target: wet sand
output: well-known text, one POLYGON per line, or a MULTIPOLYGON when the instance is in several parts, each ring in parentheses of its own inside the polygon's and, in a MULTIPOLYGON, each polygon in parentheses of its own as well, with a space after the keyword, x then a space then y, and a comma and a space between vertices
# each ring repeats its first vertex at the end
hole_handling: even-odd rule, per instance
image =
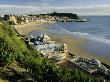
MULTIPOLYGON (((98 56, 94 54, 88 52, 84 49, 81 48, 82 45, 85 45, 87 40, 81 38, 77 38, 72 36, 66 35, 62 36, 64 35, 50 34, 51 33, 48 34, 52 39, 53 40, 56 42, 62 43, 66 43, 68 46, 68 51, 75 55, 82 57, 89 58, 91 58, 95 59, 93 58, 100 60, 100 61, 109 65, 110 65, 110 60, 102 56, 98 56)), ((42 31, 48 30, 49 29, 40 26, 40 23, 37 23, 33 22, 31 23, 30 23, 23 25, 16 26, 15 29, 22 35, 26 35, 30 32, 35 30, 42 31)))
POLYGON ((109 58, 106 58, 102 56, 98 56, 92 53, 87 52, 85 49, 81 48, 81 46, 86 44, 86 40, 81 38, 78 38, 71 36, 66 35, 68 36, 57 36, 53 35, 51 36, 52 40, 54 40, 62 43, 66 43, 68 47, 68 51, 73 54, 77 56, 83 57, 86 58, 98 59, 99 60, 102 62, 107 64, 110 65, 110 61, 109 58))

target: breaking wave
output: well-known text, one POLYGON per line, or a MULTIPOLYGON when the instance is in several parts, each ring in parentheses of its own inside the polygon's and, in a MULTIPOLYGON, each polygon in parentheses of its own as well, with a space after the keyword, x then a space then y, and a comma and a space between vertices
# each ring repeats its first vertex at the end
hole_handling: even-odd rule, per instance
POLYGON ((108 39, 102 36, 98 36, 87 33, 77 32, 73 32, 66 30, 68 29, 63 29, 65 28, 59 26, 58 29, 60 29, 62 31, 71 35, 77 36, 83 38, 94 41, 98 42, 102 42, 108 44, 110 44, 110 39, 108 39))

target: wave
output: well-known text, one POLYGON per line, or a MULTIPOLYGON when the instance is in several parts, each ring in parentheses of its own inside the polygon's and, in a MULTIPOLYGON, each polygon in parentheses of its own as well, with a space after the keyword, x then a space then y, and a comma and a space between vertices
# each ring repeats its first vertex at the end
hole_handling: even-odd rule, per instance
POLYGON ((110 40, 100 36, 96 36, 91 34, 78 32, 73 32, 73 34, 78 35, 87 39, 95 41, 101 42, 105 43, 110 44, 110 40))
MULTIPOLYGON (((104 42, 102 43, 110 44, 110 39, 108 39, 102 36, 97 36, 92 34, 79 32, 72 32, 68 30, 63 28, 63 27, 60 26, 58 27, 57 28, 62 31, 71 35, 72 35, 83 38, 94 41, 99 42, 104 42)), ((58 26, 58 25, 57 24, 57 26, 58 26)))

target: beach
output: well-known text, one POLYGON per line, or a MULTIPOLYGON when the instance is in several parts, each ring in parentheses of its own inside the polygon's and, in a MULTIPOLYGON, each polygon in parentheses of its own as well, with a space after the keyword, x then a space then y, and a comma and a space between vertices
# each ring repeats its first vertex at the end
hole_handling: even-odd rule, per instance
MULTIPOLYGON (((90 53, 84 49, 80 47, 85 44, 86 44, 86 40, 82 38, 78 38, 73 36, 65 35, 64 36, 62 35, 48 33, 46 34, 49 35, 53 41, 54 40, 56 42, 62 43, 66 43, 68 47, 68 51, 73 54, 77 56, 78 56, 86 58, 98 59, 99 60, 102 62, 107 64, 110 65, 110 61, 108 57, 108 59, 102 56, 98 56, 92 53, 90 53)), ((48 29, 41 26, 40 27, 40 23, 37 23, 33 22, 31 23, 30 23, 23 25, 16 26, 15 29, 22 35, 26 35, 27 37, 27 34, 31 32, 36 30, 39 31, 43 31, 48 30, 48 29)))
POLYGON ((79 56, 85 58, 97 59, 101 61, 102 62, 106 63, 106 64, 110 65, 110 61, 109 58, 107 58, 103 56, 98 56, 92 53, 90 53, 84 49, 79 46, 81 46, 85 44, 86 44, 86 40, 81 38, 79 38, 68 36, 57 36, 53 35, 52 37, 51 35, 52 40, 58 41, 58 42, 62 43, 66 43, 68 47, 68 51, 74 55, 79 56))
POLYGON ((30 32, 34 30, 44 30, 44 28, 40 26, 39 25, 43 24, 39 22, 31 22, 26 24, 20 25, 15 25, 15 28, 19 34, 24 35, 26 35, 30 32))

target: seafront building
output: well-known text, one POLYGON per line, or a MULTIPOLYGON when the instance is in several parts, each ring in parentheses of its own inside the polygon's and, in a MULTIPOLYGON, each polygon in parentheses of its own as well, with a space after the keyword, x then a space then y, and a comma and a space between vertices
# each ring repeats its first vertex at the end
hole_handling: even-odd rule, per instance
POLYGON ((49 36, 45 34, 40 34, 42 35, 38 35, 35 39, 32 35, 30 39, 30 44, 34 44, 36 46, 34 48, 38 51, 40 51, 44 58, 48 58, 54 60, 56 62, 62 61, 66 58, 68 53, 67 46, 66 44, 56 44, 55 41, 52 41, 49 36))
POLYGON ((46 22, 50 23, 57 22, 55 21, 62 22, 85 22, 88 20, 84 19, 80 19, 77 15, 70 13, 54 13, 56 12, 50 14, 46 14, 32 15, 23 15, 19 16, 11 15, 4 15, 2 18, 3 20, 8 21, 14 22, 14 24, 21 24, 21 25, 31 22, 35 22, 46 23, 44 22, 48 23, 46 22))
POLYGON ((78 56, 69 57, 69 53, 67 47, 67 45, 65 44, 56 44, 54 40, 53 42, 50 37, 48 35, 44 34, 39 34, 41 35, 37 35, 36 38, 31 35, 30 42, 29 44, 31 44, 35 45, 34 48, 41 53, 44 58, 46 58, 51 59, 51 60, 56 62, 57 63, 61 62, 66 59, 67 60, 71 62, 77 67, 81 69, 86 71, 87 72, 91 74, 108 74, 108 70, 109 72, 110 70, 105 67, 99 60, 86 58, 82 58, 78 56))
POLYGON ((17 20, 15 15, 9 14, 11 15, 5 15, 1 18, 6 21, 13 22, 15 24, 17 24, 17 20))
POLYGON ((98 74, 102 73, 103 74, 107 74, 108 72, 109 70, 110 72, 110 70, 105 67, 99 60, 93 59, 92 59, 87 58, 89 59, 85 58, 76 57, 76 55, 73 59, 69 59, 69 61, 70 61, 75 64, 75 65, 88 72, 91 74, 98 74))

